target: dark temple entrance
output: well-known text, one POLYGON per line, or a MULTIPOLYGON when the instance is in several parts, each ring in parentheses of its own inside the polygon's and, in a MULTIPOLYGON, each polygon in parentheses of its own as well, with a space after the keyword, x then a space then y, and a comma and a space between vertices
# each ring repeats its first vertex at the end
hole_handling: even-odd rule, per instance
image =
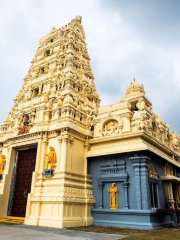
POLYGON ((22 150, 18 152, 18 156, 15 162, 14 167, 12 179, 10 196, 8 210, 8 215, 11 216, 21 217, 25 217, 27 201, 28 193, 30 193, 31 189, 32 174, 35 169, 36 157, 37 152, 37 148, 34 148, 26 150, 22 150))

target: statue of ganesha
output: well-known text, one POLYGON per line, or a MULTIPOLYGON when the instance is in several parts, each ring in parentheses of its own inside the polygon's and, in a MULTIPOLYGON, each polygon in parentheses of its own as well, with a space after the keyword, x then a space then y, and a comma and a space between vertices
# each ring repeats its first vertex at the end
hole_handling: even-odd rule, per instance
POLYGON ((52 169, 52 168, 56 167, 56 164, 55 163, 57 162, 55 149, 51 146, 50 147, 50 152, 47 154, 46 155, 47 157, 45 169, 52 169), (49 165, 49 168, 48 167, 49 165))

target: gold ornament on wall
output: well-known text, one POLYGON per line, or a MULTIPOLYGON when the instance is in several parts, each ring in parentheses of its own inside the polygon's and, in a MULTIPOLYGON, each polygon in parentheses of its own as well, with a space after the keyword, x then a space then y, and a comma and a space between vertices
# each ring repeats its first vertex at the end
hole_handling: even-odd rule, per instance
POLYGON ((3 155, 1 155, 0 162, 0 181, 2 178, 3 170, 5 169, 6 159, 7 158, 3 155))
POLYGON ((46 153, 47 158, 46 163, 46 169, 51 169, 56 167, 56 164, 55 163, 57 162, 55 149, 51 146, 50 147, 50 151, 47 155, 46 153))
POLYGON ((118 189, 119 188, 115 187, 115 183, 112 183, 112 184, 111 188, 108 188, 108 192, 110 193, 110 209, 118 209, 118 189))
POLYGON ((20 135, 24 134, 29 133, 30 129, 30 127, 28 126, 24 126, 20 128, 17 135, 19 136, 20 135))
POLYGON ((158 178, 158 175, 156 170, 154 166, 151 164, 150 167, 149 176, 154 178, 158 178))
POLYGON ((167 164, 165 164, 165 174, 172 175, 173 177, 173 169, 171 165, 167 164))

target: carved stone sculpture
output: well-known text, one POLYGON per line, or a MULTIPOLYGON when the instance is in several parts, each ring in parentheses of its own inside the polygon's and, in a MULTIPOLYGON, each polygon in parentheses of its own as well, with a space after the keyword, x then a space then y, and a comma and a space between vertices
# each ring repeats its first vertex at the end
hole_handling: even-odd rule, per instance
POLYGON ((104 125, 103 136, 107 136, 108 135, 109 136, 114 134, 118 134, 119 133, 118 126, 118 122, 116 121, 110 121, 109 123, 104 125))

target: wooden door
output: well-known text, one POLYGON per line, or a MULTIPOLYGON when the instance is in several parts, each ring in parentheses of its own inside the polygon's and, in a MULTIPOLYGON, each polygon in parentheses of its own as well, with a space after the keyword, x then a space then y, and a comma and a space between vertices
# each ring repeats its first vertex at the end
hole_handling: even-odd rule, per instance
POLYGON ((11 215, 14 216, 21 217, 25 217, 27 201, 28 193, 30 193, 31 188, 32 174, 35 169, 36 156, 37 150, 35 147, 34 149, 30 149, 21 151, 19 151, 18 163, 17 166, 16 179, 14 195, 11 215))

